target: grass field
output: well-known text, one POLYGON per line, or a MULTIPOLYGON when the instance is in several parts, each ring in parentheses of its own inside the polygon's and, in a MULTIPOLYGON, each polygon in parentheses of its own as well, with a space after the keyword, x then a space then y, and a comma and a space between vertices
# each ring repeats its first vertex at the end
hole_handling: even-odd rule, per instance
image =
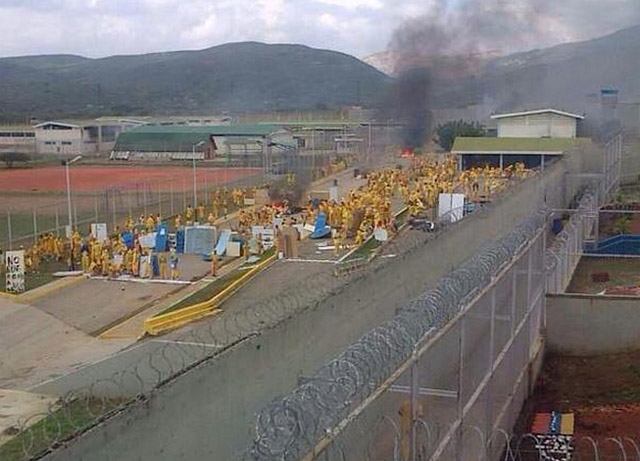
POLYGON ((0 445, 0 459, 4 461, 22 461, 42 452, 51 446, 54 440, 60 441, 70 436, 93 421, 98 417, 117 407, 120 402, 112 401, 105 401, 98 399, 76 400, 65 407, 61 408, 34 424, 26 431, 17 435, 4 444, 0 445))

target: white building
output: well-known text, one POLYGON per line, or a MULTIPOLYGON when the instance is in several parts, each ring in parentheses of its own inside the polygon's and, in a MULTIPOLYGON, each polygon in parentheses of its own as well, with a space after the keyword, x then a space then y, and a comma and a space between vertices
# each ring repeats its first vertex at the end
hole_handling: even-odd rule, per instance
POLYGON ((17 125, 15 126, 0 126, 0 152, 13 152, 30 154, 34 154, 36 151, 36 144, 35 131, 31 125, 17 125))
POLYGON ((498 137, 503 138, 577 138, 577 121, 584 120, 583 116, 578 115, 553 109, 543 109, 530 111, 492 115, 491 118, 497 121, 498 127, 498 137))
POLYGON ((47 121, 34 126, 36 149, 37 154, 55 154, 63 156, 79 154, 92 155, 109 152, 113 148, 118 134, 131 128, 142 125, 140 121, 124 119, 102 119, 104 120, 95 119, 82 121, 47 121))

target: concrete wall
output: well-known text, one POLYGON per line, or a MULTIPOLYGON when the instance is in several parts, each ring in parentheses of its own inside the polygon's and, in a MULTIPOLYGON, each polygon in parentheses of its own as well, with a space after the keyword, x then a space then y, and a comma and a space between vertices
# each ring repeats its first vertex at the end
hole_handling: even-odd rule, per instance
POLYGON ((547 347, 551 351, 577 355, 584 355, 610 353, 640 348, 640 298, 624 296, 603 296, 573 295, 547 295, 547 347))
POLYGON ((36 143, 34 130, 31 127, 27 128, 21 128, 17 127, 13 128, 9 127, 0 127, 0 152, 15 152, 31 154, 36 153, 36 143))
POLYGON ((35 128, 36 143, 37 153, 45 154, 76 155, 83 151, 82 131, 79 127, 73 128, 62 128, 50 129, 51 125, 46 125, 42 127, 35 128))
POLYGON ((471 256, 486 241, 496 238, 533 211, 533 207, 546 195, 549 206, 561 206, 565 167, 559 162, 547 168, 545 175, 528 179, 485 210, 471 215, 422 247, 375 270, 364 273, 360 278, 325 300, 198 366, 154 392, 146 403, 136 404, 48 456, 48 460, 128 460, 149 459, 164 460, 197 459, 234 460, 251 441, 256 414, 273 398, 290 392, 297 386, 299 378, 309 375, 370 329, 393 316, 398 308, 436 282, 454 267, 471 256))
POLYGON ((550 113, 546 114, 539 114, 516 117, 512 117, 498 120, 498 137, 527 138, 549 137, 558 138, 575 138, 577 131, 577 120, 573 118, 550 113))

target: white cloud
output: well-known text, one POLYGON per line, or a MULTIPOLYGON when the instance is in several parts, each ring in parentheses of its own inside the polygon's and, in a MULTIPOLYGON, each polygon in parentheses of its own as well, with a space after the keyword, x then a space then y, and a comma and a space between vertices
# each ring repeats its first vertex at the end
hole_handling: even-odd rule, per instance
POLYGON ((379 10, 384 8, 383 2, 379 0, 315 0, 316 4, 317 3, 328 5, 339 6, 347 9, 352 10, 359 8, 366 8, 375 10, 379 10))
MULTIPOLYGON (((437 5, 447 4, 454 9, 462 0, 85 0, 0 0, 0 28, 3 32, 0 50, 1 56, 49 53, 72 53, 93 57, 117 54, 203 48, 231 41, 251 40, 273 42, 303 43, 315 47, 334 49, 361 56, 385 50, 394 30, 407 19, 427 14, 437 5)), ((565 0, 561 2, 543 1, 553 3, 552 27, 546 28, 553 32, 548 38, 548 43, 569 38, 586 38, 608 32, 640 21, 639 0, 565 0)))

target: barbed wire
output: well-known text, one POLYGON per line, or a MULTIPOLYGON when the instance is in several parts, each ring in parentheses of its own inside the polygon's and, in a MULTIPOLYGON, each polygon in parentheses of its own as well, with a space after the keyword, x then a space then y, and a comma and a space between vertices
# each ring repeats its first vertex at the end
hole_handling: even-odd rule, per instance
MULTIPOLYGON (((506 429, 495 429, 486 437, 483 428, 476 425, 464 424, 455 429, 451 424, 419 418, 411 424, 416 434, 416 459, 423 460, 430 459, 437 449, 445 434, 454 429, 468 436, 464 452, 473 452, 475 459, 493 459, 501 461, 566 460, 571 459, 601 461, 623 461, 640 460, 640 440, 624 435, 597 437, 577 435, 520 433, 512 435, 506 429)), ((364 424, 359 418, 354 421, 354 432, 349 435, 341 434, 327 450, 326 459, 334 459, 343 461, 358 460, 374 461, 378 459, 386 459, 390 461, 401 461, 406 459, 402 454, 402 447, 408 447, 408 430, 404 433, 388 415, 379 415, 374 421, 364 424), (357 450, 349 447, 358 446, 357 450)))
MULTIPOLYGON (((22 459, 38 458, 128 407, 147 401, 153 391, 178 378, 187 371, 217 356, 224 351, 286 321, 303 310, 311 308, 354 282, 391 264, 400 263, 418 248, 438 238, 455 226, 465 225, 467 217, 455 223, 442 222, 436 232, 426 233, 415 231, 403 233, 385 248, 385 253, 394 254, 395 258, 375 258, 368 266, 344 270, 337 278, 331 269, 311 275, 280 292, 240 309, 223 309, 213 321, 205 320, 192 326, 188 332, 175 336, 175 341, 154 344, 146 354, 124 369, 71 390, 41 413, 23 418, 12 430, 15 434, 13 439, 0 446, 0 460, 7 453, 20 453, 22 459)), ((274 402, 259 415, 257 426, 259 435, 251 451, 259 457, 247 459, 268 459, 265 453, 281 453, 286 456, 277 459, 292 459, 314 443, 318 435, 334 425, 351 405, 368 395, 405 359, 415 344, 429 328, 443 326, 533 234, 543 221, 542 215, 536 214, 502 239, 485 245, 477 255, 443 278, 437 288, 426 292, 406 305, 394 319, 375 329, 349 348, 337 359, 322 367, 313 379, 290 396, 274 402)), ((480 218, 498 204, 498 200, 468 215, 480 218)))
POLYGON ((492 279, 544 225, 544 212, 536 212, 500 239, 487 243, 472 257, 442 278, 434 289, 428 290, 407 304, 389 321, 375 328, 345 349, 339 356, 318 370, 313 376, 287 396, 273 401, 259 414, 256 424, 256 436, 254 442, 244 455, 244 460, 296 460, 311 451, 317 440, 338 425, 356 405, 362 402, 390 376, 414 351, 418 343, 431 331, 441 329, 484 287, 490 283, 492 279))
POLYGON ((573 274, 573 270, 568 270, 565 266, 569 264, 570 257, 576 263, 582 251, 584 233, 590 217, 594 219, 591 225, 598 225, 595 216, 598 212, 599 205, 598 203, 596 189, 588 186, 579 196, 575 210, 562 230, 548 247, 545 253, 545 269, 549 280, 548 289, 550 293, 558 293, 564 291, 569 281, 568 278, 573 274))

